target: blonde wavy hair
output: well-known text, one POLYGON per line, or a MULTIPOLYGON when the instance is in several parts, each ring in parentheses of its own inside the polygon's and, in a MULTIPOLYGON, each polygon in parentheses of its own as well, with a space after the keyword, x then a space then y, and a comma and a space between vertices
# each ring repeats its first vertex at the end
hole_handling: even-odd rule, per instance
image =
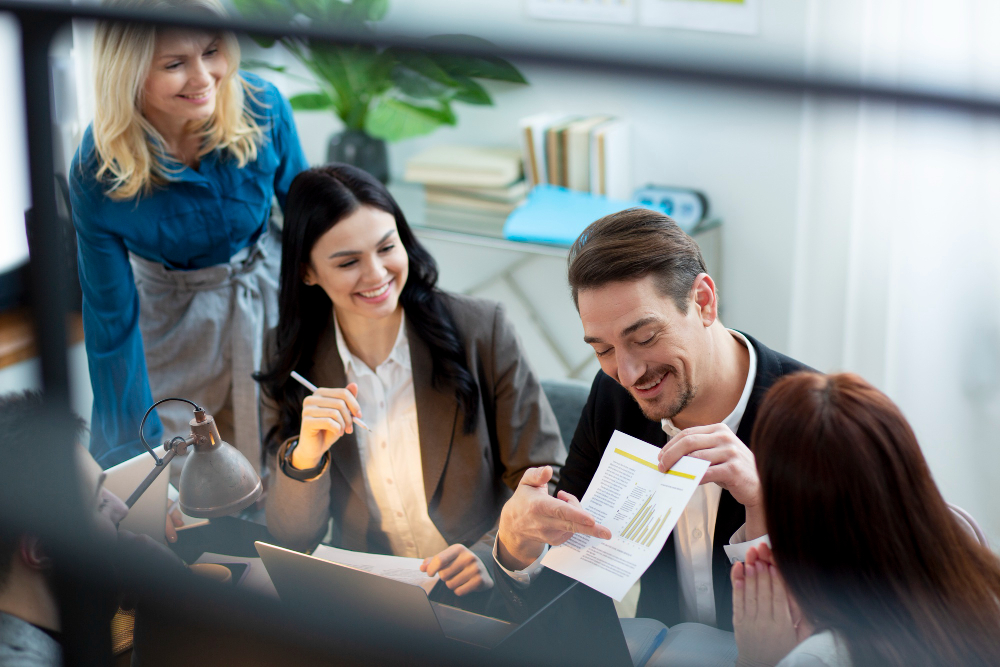
MULTIPOLYGON (((150 193, 154 185, 165 185, 178 170, 169 164, 172 158, 165 152, 163 138, 142 113, 144 85, 154 56, 157 28, 136 24, 103 21, 98 23, 95 31, 94 54, 96 106, 92 132, 98 160, 97 179, 108 181, 107 196, 119 201, 150 193)), ((217 149, 227 150, 242 167, 256 159, 263 132, 249 110, 244 109, 244 96, 252 97, 257 90, 239 75, 240 50, 235 34, 222 32, 220 48, 228 60, 227 72, 220 82, 213 114, 198 130, 203 137, 199 158, 217 149)), ((105 6, 166 12, 206 13, 225 18, 226 13, 219 0, 105 0, 105 6)))

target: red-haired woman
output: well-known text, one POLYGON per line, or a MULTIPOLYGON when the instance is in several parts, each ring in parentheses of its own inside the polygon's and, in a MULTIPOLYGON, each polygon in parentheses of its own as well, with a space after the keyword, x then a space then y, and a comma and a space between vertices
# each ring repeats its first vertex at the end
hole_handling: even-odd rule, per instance
POLYGON ((802 373, 777 381, 762 403, 752 438, 772 549, 763 546, 731 570, 734 587, 734 623, 741 665, 776 665, 782 667, 868 665, 1000 665, 1000 561, 961 526, 936 487, 912 429, 892 401, 857 375, 802 373))

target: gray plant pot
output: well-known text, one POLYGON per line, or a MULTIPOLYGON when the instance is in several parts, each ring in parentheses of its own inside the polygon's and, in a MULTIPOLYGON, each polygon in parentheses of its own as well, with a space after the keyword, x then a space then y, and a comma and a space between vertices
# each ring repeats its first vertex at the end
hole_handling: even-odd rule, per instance
POLYGON ((361 131, 355 130, 346 130, 332 136, 329 141, 327 158, 329 162, 339 162, 353 165, 366 171, 383 183, 387 183, 389 179, 387 148, 384 140, 374 138, 361 131))

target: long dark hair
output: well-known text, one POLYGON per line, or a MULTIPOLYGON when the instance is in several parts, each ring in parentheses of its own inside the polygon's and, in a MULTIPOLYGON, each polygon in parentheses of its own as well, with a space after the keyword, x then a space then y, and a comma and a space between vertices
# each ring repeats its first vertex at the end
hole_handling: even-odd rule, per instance
POLYGON ((1000 561, 961 527, 937 488, 912 430, 893 401, 857 375, 802 373, 783 378, 773 386, 762 403, 752 436, 770 538, 778 568, 805 615, 816 628, 833 630, 845 639, 854 665, 1000 665, 1000 561))
POLYGON ((284 439, 297 433, 300 427, 302 403, 308 392, 289 377, 293 369, 305 374, 312 364, 320 336, 330 322, 333 304, 321 287, 304 285, 303 277, 310 260, 310 253, 317 240, 333 226, 362 206, 369 206, 393 215, 400 239, 409 257, 409 274, 400 298, 407 320, 432 353, 432 386, 452 388, 464 414, 463 427, 466 432, 473 432, 477 422, 479 389, 467 365, 464 344, 441 292, 436 287, 438 272, 436 262, 414 236, 401 210, 384 185, 363 170, 344 164, 333 164, 301 172, 293 181, 288 192, 282 240, 282 258, 279 297, 279 321, 275 338, 275 352, 264 371, 255 376, 265 393, 279 405, 279 421, 266 436, 267 446, 272 450, 284 439))

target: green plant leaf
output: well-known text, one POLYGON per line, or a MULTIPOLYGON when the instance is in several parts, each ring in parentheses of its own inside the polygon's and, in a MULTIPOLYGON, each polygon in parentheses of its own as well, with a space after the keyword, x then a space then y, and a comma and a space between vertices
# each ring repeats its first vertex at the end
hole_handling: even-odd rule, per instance
POLYGON ((435 61, 432 54, 424 51, 394 49, 393 53, 399 66, 405 67, 418 73, 432 80, 450 87, 457 87, 458 85, 452 76, 435 61))
POLYGON ((489 94, 480 84, 469 78, 465 77, 455 77, 456 81, 461 87, 453 98, 457 101, 460 101, 468 104, 490 106, 494 103, 489 94))
POLYGON ((325 110, 333 108, 334 102, 327 93, 321 91, 319 92, 298 94, 288 99, 292 109, 298 111, 308 111, 325 110))
MULTIPOLYGON (((497 80, 524 84, 529 83, 516 67, 504 59, 496 56, 471 56, 442 53, 432 53, 433 61, 451 75, 497 80)), ((460 49, 474 49, 480 51, 496 51, 496 46, 489 41, 468 35, 456 35, 440 35, 427 39, 431 49, 435 46, 460 49)))
MULTIPOLYGON (((275 38, 266 36, 254 35, 250 34, 249 37, 257 44, 263 48, 267 49, 273 47, 276 42, 275 38)), ((243 65, 245 61, 241 61, 241 65, 243 65)))
POLYGON ((427 77, 420 73, 406 67, 398 66, 392 71, 392 81, 399 90, 406 96, 418 99, 446 99, 450 96, 453 88, 427 77))
POLYGON ((295 11, 309 18, 314 25, 331 24, 335 25, 348 20, 348 15, 351 10, 351 4, 342 0, 279 0, 291 4, 295 11))
POLYGON ((393 97, 384 97, 369 112, 364 130, 372 136, 392 142, 427 134, 442 125, 453 125, 457 122, 455 116, 448 103, 442 103, 440 107, 434 108, 419 106, 393 97))
POLYGON ((241 68, 250 69, 266 69, 277 73, 286 74, 287 67, 283 66, 276 66, 266 61, 245 58, 240 61, 241 68))
POLYGON ((389 0, 355 0, 350 4, 349 17, 360 21, 381 21, 385 16, 389 7, 389 0))
POLYGON ((233 0, 234 5, 241 15, 253 19, 276 21, 284 23, 290 21, 294 13, 293 7, 284 0, 233 0))

